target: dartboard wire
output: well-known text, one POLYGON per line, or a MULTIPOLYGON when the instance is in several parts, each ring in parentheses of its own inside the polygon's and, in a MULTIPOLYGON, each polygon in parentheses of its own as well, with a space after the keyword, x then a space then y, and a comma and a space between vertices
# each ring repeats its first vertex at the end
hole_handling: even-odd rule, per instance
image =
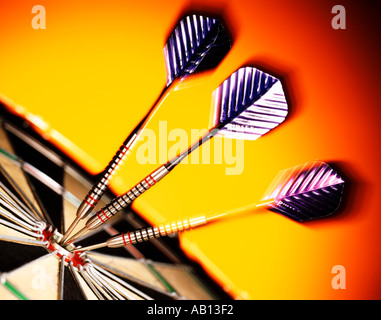
POLYGON ((88 277, 86 272, 85 272, 83 267, 81 264, 78 269, 80 274, 85 281, 89 287, 99 300, 105 300, 104 296, 102 295, 93 283, 88 277))
POLYGON ((90 276, 98 281, 98 283, 102 284, 102 288, 104 288, 112 298, 114 300, 124 300, 129 299, 123 294, 121 294, 120 290, 117 290, 114 285, 95 270, 92 264, 87 266, 86 267, 86 271, 90 276))
POLYGON ((104 268, 99 267, 97 264, 93 264, 93 266, 95 269, 109 277, 111 279, 118 283, 122 286, 126 288, 126 289, 147 300, 153 300, 150 296, 144 293, 138 289, 132 286, 126 282, 116 276, 110 272, 109 272, 104 268))
POLYGON ((46 226, 45 222, 36 220, 25 211, 18 204, 14 202, 12 198, 9 198, 7 194, 0 191, 0 215, 6 218, 8 220, 1 219, 1 224, 6 226, 9 228, 15 229, 20 232, 28 234, 30 236, 39 238, 42 232, 46 226), (39 232, 39 235, 35 234, 39 232))
POLYGON ((100 284, 104 291, 107 292, 111 299, 122 300, 128 299, 128 297, 121 295, 121 292, 115 288, 115 286, 109 281, 103 275, 96 271, 92 264, 85 269, 88 273, 96 282, 100 284))
MULTIPOLYGON (((83 297, 87 297, 86 291, 82 284, 80 280, 81 274, 80 276, 78 268, 74 267, 73 263, 71 260, 69 263, 69 269, 74 280, 83 297)), ((86 281, 85 282, 86 284, 86 281)))
MULTIPOLYGON (((1 192, 2 207, 0 207, 0 214, 6 217, 9 220, 0 219, 0 224, 9 229, 16 231, 22 235, 29 238, 23 238, 1 234, 0 235, 0 241, 10 242, 25 245, 40 246, 45 246, 46 242, 36 239, 41 239, 40 235, 35 232, 41 229, 42 225, 24 211, 28 209, 25 206, 21 209, 22 202, 18 201, 14 194, 1 183, 2 188, 5 193, 1 192), (18 217, 22 217, 23 221, 13 215, 12 213, 16 213, 18 217), (11 213, 5 209, 11 210, 11 213), (13 223, 12 221, 16 222, 17 224, 13 223), (31 225, 27 223, 33 223, 31 225)), ((28 300, 28 296, 7 279, 7 276, 18 269, 15 269, 9 272, 1 274, 1 284, 16 297, 21 300, 28 300)), ((15 183, 16 190, 21 191, 15 183)))
POLYGON ((60 260, 59 265, 58 288, 58 300, 63 300, 64 298, 64 273, 66 256, 64 254, 60 260))
MULTIPOLYGON (((48 148, 38 140, 28 135, 9 122, 0 119, 4 129, 8 132, 12 134, 20 139, 48 159, 58 167, 63 169, 65 173, 67 173, 74 176, 81 184, 85 184, 87 189, 91 188, 92 184, 83 177, 78 171, 68 164, 68 162, 55 152, 48 148)), ((56 189, 57 194, 65 193, 64 194, 65 199, 71 202, 77 207, 81 204, 81 201, 66 190, 58 190, 62 187, 54 181, 51 181, 51 185, 52 189, 56 189)), ((34 176, 42 182, 47 182, 49 179, 50 177, 45 175, 48 179, 48 180, 43 181, 39 178, 45 174, 30 164, 27 164, 24 169, 28 173, 34 176)), ((11 152, 4 150, 9 156, 21 166, 23 162, 20 158, 16 156, 11 152)), ((104 198, 108 198, 106 194, 104 198)), ((106 200, 109 201, 110 199, 106 200)))
POLYGON ((134 290, 132 291, 127 289, 127 283, 126 283, 120 279, 114 276, 110 273, 106 273, 102 268, 97 267, 93 265, 94 272, 98 274, 107 283, 123 297, 123 299, 132 300, 153 300, 152 298, 133 287, 131 285, 130 288, 134 290), (139 293, 141 294, 136 294, 139 293))
MULTIPOLYGON (((34 238, 36 237, 36 233, 22 227, 8 220, 3 220, 5 219, 0 218, 0 224, 4 226, 5 227, 12 229, 19 232, 23 233, 23 235, 30 236, 34 238)), ((2 211, 1 207, 0 209, 0 213, 2 211)))
MULTIPOLYGON (((41 182, 66 200, 67 200, 74 205, 77 206, 80 204, 80 200, 68 191, 65 190, 63 186, 62 186, 50 177, 40 170, 27 162, 23 161, 16 156, 9 153, 7 153, 11 160, 13 161, 23 169, 25 173, 29 174, 41 182)), ((41 208, 44 213, 43 214, 39 213, 38 215, 41 220, 46 221, 51 225, 54 225, 49 216, 48 213, 44 212, 42 204, 41 203, 41 208)), ((11 183, 14 185, 16 190, 22 192, 15 182, 11 183)), ((31 202, 24 194, 23 198, 25 198, 26 202, 31 203, 31 202)), ((32 189, 32 185, 29 180, 26 174, 26 178, 29 183, 32 189)), ((7 178, 11 178, 9 174, 7 174, 7 178)), ((38 199, 36 192, 35 195, 36 199, 38 199)))
POLYGON ((178 293, 174 292, 170 292, 168 291, 155 286, 147 282, 137 278, 130 274, 128 274, 124 272, 109 265, 107 265, 91 256, 92 263, 93 261, 94 265, 96 265, 100 267, 105 270, 107 270, 116 275, 120 277, 131 281, 151 290, 168 297, 170 299, 181 299, 180 295, 178 293))
MULTIPOLYGON (((46 248, 48 244, 48 241, 42 241, 43 238, 42 233, 46 226, 45 222, 36 220, 33 218, 13 200, 18 198, 6 188, 5 193, 1 193, 0 203, 1 205, 0 210, 0 214, 9 220, 0 219, 0 223, 7 228, 20 232, 24 235, 29 236, 36 239, 23 238, 0 234, 0 240, 3 241, 17 243, 19 244, 37 246, 46 248)), ((52 255, 54 255, 58 252, 52 252, 8 272, 2 276, 3 280, 2 283, 6 288, 20 299, 27 299, 26 295, 9 282, 7 278, 8 276, 33 263, 39 263, 40 259, 44 259, 52 255)), ((16 190, 22 191, 15 182, 11 185, 16 190)), ((3 172, 3 176, 9 176, 4 168, 3 172)), ((26 196, 23 200, 28 200, 27 203, 32 203, 26 196)))
POLYGON ((6 273, 0 273, 0 284, 2 285, 17 298, 20 300, 29 300, 27 296, 23 293, 12 283, 6 279, 6 273))
MULTIPOLYGON (((27 170, 25 170, 25 163, 23 160, 12 154, 8 152, 4 153, 0 147, 0 155, 10 160, 13 164, 21 169, 27 184, 33 194, 34 198, 38 203, 39 209, 35 207, 30 198, 26 195, 18 184, 6 170, 0 165, 0 171, 4 177, 11 186, 17 193, 19 197, 32 211, 36 217, 36 219, 47 222, 52 225, 52 222, 49 216, 39 200, 35 191, 28 177, 27 170)), ((27 164, 26 168, 28 168, 27 164)))
POLYGON ((84 265, 84 274, 85 272, 88 278, 102 295, 104 296, 106 300, 113 300, 112 296, 102 283, 95 277, 92 275, 91 270, 90 272, 91 267, 90 265, 86 265, 85 267, 84 265))
POLYGON ((41 154, 43 155, 59 167, 60 167, 64 164, 64 160, 57 154, 51 150, 48 149, 34 138, 26 134, 13 125, 8 122, 4 122, 3 126, 5 130, 11 133, 28 144, 41 154))
POLYGON ((88 278, 102 295, 108 300, 119 300, 119 299, 118 295, 115 295, 114 290, 106 283, 96 274, 94 274, 92 264, 86 264, 84 267, 84 274, 85 272, 88 278))
MULTIPOLYGON (((41 220, 46 221, 46 220, 43 214, 36 208, 32 202, 19 186, 14 180, 9 173, 5 170, 1 164, 0 165, 0 171, 6 179, 7 181, 13 188, 17 193, 19 198, 20 199, 24 202, 26 206, 28 206, 31 211, 35 216, 36 218, 41 220)), ((0 156, 5 157, 9 160, 15 165, 22 169, 23 173, 26 173, 23 169, 23 165, 20 159, 17 157, 1 148, 0 149, 0 156)), ((26 175, 24 174, 26 181, 30 184, 26 175)), ((9 189, 5 187, 5 190, 9 190, 9 189)), ((3 182, 2 185, 4 185, 3 182)))
MULTIPOLYGON (((7 152, 7 156, 18 165, 22 167, 26 173, 31 175, 46 186, 54 191, 72 204, 77 207, 81 202, 78 198, 69 191, 65 190, 65 188, 55 181, 50 177, 40 170, 27 162, 23 161, 16 156, 7 152)), ((49 217, 46 213, 44 221, 49 220, 49 224, 53 225, 49 217)), ((16 183, 14 182, 15 187, 21 192, 23 192, 18 188, 16 183)), ((28 200, 26 196, 22 196, 27 200, 28 200)), ((10 178, 9 174, 6 175, 10 178)), ((39 217, 42 219, 42 216, 39 217)), ((1 147, 0 150, 1 152, 1 147)), ((30 202, 32 201, 27 201, 30 202)))
MULTIPOLYGON (((165 278, 154 266, 150 259, 148 259, 134 246, 124 246, 123 248, 129 252, 134 257, 140 261, 147 266, 147 267, 155 277, 158 280, 165 286, 172 295, 172 297, 181 298, 180 296, 174 288, 165 278)), ((176 255, 169 250, 165 250, 165 254, 172 262, 176 264, 180 264, 180 261, 176 255)), ((125 220, 132 224, 135 228, 142 225, 139 223, 128 214, 125 216, 125 220)), ((119 233, 110 225, 107 228, 105 223, 102 228, 112 236, 113 236, 119 233)), ((155 239, 154 244, 160 249, 167 249, 158 239, 155 239)))
POLYGON ((0 234, 0 241, 10 242, 15 243, 26 245, 39 246, 46 246, 48 242, 46 242, 38 240, 28 239, 11 236, 3 235, 0 234))
MULTIPOLYGON (((41 230, 41 226, 36 224, 32 225, 31 225, 15 216, 8 211, 0 204, 0 215, 6 218, 12 225, 16 225, 20 226, 20 228, 25 230, 26 231, 33 231, 37 232, 41 230)), ((4 220, 4 223, 2 223, 4 226, 5 221, 7 221, 2 219, 3 222, 4 220)), ((7 226, 10 227, 10 224, 7 226)), ((18 229, 19 231, 21 230, 19 229, 18 229)))
POLYGON ((29 208, 25 206, 22 202, 17 200, 17 199, 12 192, 8 189, 7 189, 5 185, 0 181, 0 198, 7 202, 14 207, 17 211, 21 213, 29 219, 29 221, 31 220, 35 222, 40 221, 33 214, 29 209, 29 208))
POLYGON ((2 215, 8 219, 21 226, 28 230, 35 231, 41 231, 44 229, 45 225, 44 223, 40 223, 37 221, 30 220, 29 216, 24 215, 24 212, 19 210, 11 205, 9 202, 0 197, 0 215, 2 215))

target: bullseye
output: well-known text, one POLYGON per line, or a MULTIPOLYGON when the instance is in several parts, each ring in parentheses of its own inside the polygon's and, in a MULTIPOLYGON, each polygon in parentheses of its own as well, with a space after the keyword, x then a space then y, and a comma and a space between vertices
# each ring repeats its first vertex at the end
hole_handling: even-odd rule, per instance
POLYGON ((77 248, 72 244, 66 244, 63 246, 59 244, 62 239, 63 235, 56 230, 51 227, 47 227, 42 233, 44 237, 43 241, 47 241, 46 247, 48 251, 54 253, 58 259, 62 259, 63 256, 65 264, 70 264, 71 261, 74 267, 84 266, 86 257, 84 253, 79 252, 71 252, 77 248))

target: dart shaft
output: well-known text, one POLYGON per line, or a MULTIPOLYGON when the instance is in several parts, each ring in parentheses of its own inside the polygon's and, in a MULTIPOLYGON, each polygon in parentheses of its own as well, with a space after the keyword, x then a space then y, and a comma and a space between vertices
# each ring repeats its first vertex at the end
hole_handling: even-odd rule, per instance
POLYGON ((210 130, 205 134, 196 142, 192 144, 189 148, 181 153, 176 157, 172 159, 166 164, 166 168, 170 171, 176 167, 184 158, 190 154, 204 143, 208 141, 218 133, 218 127, 216 127, 211 130, 210 130))

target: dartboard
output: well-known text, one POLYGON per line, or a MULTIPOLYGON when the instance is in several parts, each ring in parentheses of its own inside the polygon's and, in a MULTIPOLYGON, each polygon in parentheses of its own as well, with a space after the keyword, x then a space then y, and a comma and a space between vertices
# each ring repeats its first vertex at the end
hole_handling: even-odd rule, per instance
MULTIPOLYGON (((75 217, 75 213, 81 198, 85 196, 92 182, 88 176, 58 153, 41 143, 42 139, 30 135, 15 125, 2 118, 0 132, 0 168, 1 172, 0 187, 1 210, 0 215, 0 266, 1 276, 0 299, 31 299, 35 300, 50 299, 212 299, 226 296, 220 288, 196 265, 182 254, 179 248, 177 239, 155 239, 151 242, 136 247, 132 245, 119 250, 99 250, 84 254, 72 254, 59 244, 64 228, 75 217)), ((133 210, 127 210, 120 216, 112 220, 84 238, 79 245, 100 241, 127 229, 138 228, 147 224, 133 210)), ((110 199, 105 196, 103 202, 110 199)))

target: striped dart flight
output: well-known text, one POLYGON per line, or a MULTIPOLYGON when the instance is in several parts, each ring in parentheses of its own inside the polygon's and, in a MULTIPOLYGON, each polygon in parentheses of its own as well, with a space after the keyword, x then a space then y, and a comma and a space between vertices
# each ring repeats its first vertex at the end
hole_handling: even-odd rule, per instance
POLYGON ((344 186, 344 181, 328 164, 321 162, 308 163, 291 169, 281 171, 270 186, 263 199, 266 203, 270 200, 269 210, 279 213, 297 221, 305 221, 313 219, 325 217, 335 212, 340 203, 344 186))
POLYGON ((251 67, 244 67, 239 69, 228 78, 214 91, 213 95, 214 121, 211 129, 197 142, 184 151, 178 156, 161 166, 146 177, 126 193, 117 197, 99 211, 91 218, 86 222, 86 226, 71 238, 68 241, 73 241, 89 230, 93 230, 101 225, 123 209, 130 205, 135 199, 158 182, 172 170, 189 154, 194 150, 217 134, 221 134, 239 138, 255 140, 271 130, 284 121, 288 111, 286 99, 279 79, 255 68, 251 67))
POLYGON ((327 163, 316 161, 311 162, 281 171, 273 181, 259 204, 253 204, 227 212, 210 216, 202 216, 189 219, 188 218, 147 228, 140 229, 115 236, 102 243, 97 244, 82 248, 78 247, 73 251, 85 251, 107 246, 111 248, 121 247, 180 232, 192 229, 220 219, 255 209, 264 207, 299 222, 302 222, 313 219, 324 218, 334 213, 338 208, 341 201, 344 185, 344 181, 327 163))
POLYGON ((221 62, 231 48, 231 42, 225 28, 219 20, 205 16, 199 15, 190 15, 181 19, 170 36, 164 48, 165 63, 167 72, 167 85, 144 118, 130 134, 119 149, 116 154, 105 169, 97 183, 91 189, 79 207, 75 219, 65 233, 62 242, 66 240, 80 220, 86 218, 91 212, 103 195, 109 184, 110 180, 131 149, 132 149, 140 134, 159 105, 158 102, 175 79, 183 79, 192 74, 209 69, 214 68, 221 62))

